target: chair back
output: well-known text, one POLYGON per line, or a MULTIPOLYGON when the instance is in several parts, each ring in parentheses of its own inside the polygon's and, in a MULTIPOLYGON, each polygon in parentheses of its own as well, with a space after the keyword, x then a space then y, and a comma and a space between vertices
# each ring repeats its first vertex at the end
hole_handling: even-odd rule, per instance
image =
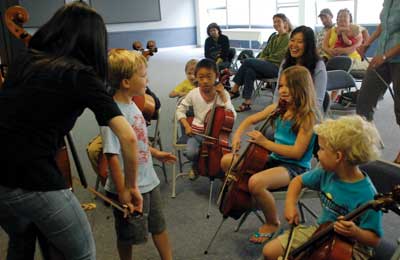
POLYGON ((345 71, 341 70, 333 70, 331 71, 327 71, 327 91, 328 91, 351 88, 356 87, 356 83, 354 79, 350 74, 345 71))
POLYGON ((331 57, 333 58, 329 59, 326 65, 326 69, 327 71, 338 70, 342 70, 348 72, 350 71, 352 64, 352 60, 350 57, 346 56, 337 56, 335 57, 331 57))
MULTIPOLYGON (((392 191, 394 185, 400 185, 400 165, 380 160, 377 160, 364 165, 360 166, 360 169, 366 173, 370 178, 379 193, 386 193, 392 191)), ((375 254, 372 260, 389 259, 399 259, 393 255, 396 249, 396 243, 383 238, 380 244, 375 250, 375 254)))
POLYGON ((367 173, 370 178, 375 186, 378 192, 385 193, 392 191, 394 185, 400 185, 400 165, 393 163, 380 160, 377 160, 364 165, 360 166, 360 169, 367 173))

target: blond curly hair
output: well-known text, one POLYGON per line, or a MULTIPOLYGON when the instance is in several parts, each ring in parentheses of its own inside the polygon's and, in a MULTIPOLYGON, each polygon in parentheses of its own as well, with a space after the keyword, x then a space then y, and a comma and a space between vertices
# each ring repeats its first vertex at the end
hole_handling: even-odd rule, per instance
POLYGON ((374 125, 357 115, 350 116, 344 116, 334 120, 332 119, 328 119, 320 124, 314 126, 314 130, 317 135, 323 137, 326 141, 327 145, 331 150, 342 152, 346 161, 352 165, 358 165, 377 159, 380 154, 379 148, 380 138, 378 131, 374 125))
POLYGON ((147 61, 145 57, 140 53, 136 51, 131 51, 124 49, 119 48, 115 48, 110 50, 108 54, 108 80, 112 88, 119 89, 121 83, 123 79, 130 79, 142 65, 143 66, 147 67, 147 61))

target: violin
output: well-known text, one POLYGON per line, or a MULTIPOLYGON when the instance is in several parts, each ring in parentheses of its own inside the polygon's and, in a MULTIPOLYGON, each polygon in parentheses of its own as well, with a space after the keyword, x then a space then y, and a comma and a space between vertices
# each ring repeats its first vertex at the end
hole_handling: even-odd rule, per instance
MULTIPOLYGON (((29 14, 26 9, 21 6, 10 6, 6 11, 4 17, 6 26, 11 33, 17 38, 23 41, 23 42, 27 47, 32 36, 21 26, 29 20, 29 14)), ((68 187, 72 189, 72 175, 71 171, 70 162, 67 149, 65 142, 62 142, 61 147, 56 153, 55 159, 58 167, 65 180, 68 187)))
MULTIPOLYGON (((250 178, 253 174, 263 170, 269 159, 269 151, 257 144, 250 143, 233 166, 231 166, 228 172, 223 186, 220 192, 219 199, 220 204, 219 209, 224 217, 231 217, 238 220, 242 215, 244 213, 252 208, 252 199, 249 191, 248 184, 250 178)), ((282 100, 281 99, 277 107, 264 122, 259 131, 264 132, 271 120, 286 112, 286 101, 282 100)))
POLYGON ((203 176, 222 178, 224 176, 220 166, 220 161, 223 155, 230 152, 229 141, 229 137, 233 127, 235 118, 232 111, 220 106, 217 106, 217 101, 218 95, 216 95, 212 109, 208 112, 205 118, 205 134, 201 136, 205 137, 201 145, 199 155, 198 164, 198 173, 203 176))
POLYGON ((134 96, 132 99, 132 100, 137 106, 142 113, 146 121, 150 121, 153 117, 155 113, 156 112, 155 107, 156 106, 154 98, 151 95, 147 94, 142 95, 144 96, 134 96))
MULTIPOLYGON (((352 260, 352 250, 354 242, 334 232, 334 223, 324 223, 316 230, 311 238, 304 244, 290 252, 289 259, 294 260, 317 260, 321 259, 340 260, 352 260)), ((372 209, 376 211, 382 210, 386 213, 389 209, 397 213, 399 212, 400 194, 400 185, 396 185, 390 193, 384 194, 377 194, 374 199, 359 207, 345 216, 344 215, 344 220, 349 221, 355 220, 366 212, 367 210, 372 209)))

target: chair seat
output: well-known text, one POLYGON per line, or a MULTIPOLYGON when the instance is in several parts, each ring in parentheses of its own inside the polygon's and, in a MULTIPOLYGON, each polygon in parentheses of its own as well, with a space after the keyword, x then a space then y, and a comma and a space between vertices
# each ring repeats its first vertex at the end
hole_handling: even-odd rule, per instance
POLYGON ((332 103, 330 107, 331 110, 348 111, 353 111, 357 108, 356 107, 355 105, 345 106, 341 104, 337 103, 332 103))
POLYGON ((358 80, 362 80, 364 77, 366 73, 366 70, 351 70, 350 73, 354 78, 358 80))

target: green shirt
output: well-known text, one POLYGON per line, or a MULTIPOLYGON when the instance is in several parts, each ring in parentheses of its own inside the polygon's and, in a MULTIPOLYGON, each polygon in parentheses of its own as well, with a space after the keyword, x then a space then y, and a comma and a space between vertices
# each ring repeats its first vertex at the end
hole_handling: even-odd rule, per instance
POLYGON ((258 57, 275 64, 279 66, 284 58, 288 47, 289 39, 289 33, 285 33, 280 35, 276 33, 273 33, 270 37, 268 41, 267 45, 262 51, 258 57))
MULTIPOLYGON (((383 6, 380 16, 382 31, 379 37, 379 41, 376 53, 377 55, 381 55, 391 48, 393 48, 400 43, 400 18, 399 14, 400 10, 400 0, 385 0, 383 6)), ((389 62, 394 63, 400 63, 400 55, 397 55, 391 58, 389 62)))

